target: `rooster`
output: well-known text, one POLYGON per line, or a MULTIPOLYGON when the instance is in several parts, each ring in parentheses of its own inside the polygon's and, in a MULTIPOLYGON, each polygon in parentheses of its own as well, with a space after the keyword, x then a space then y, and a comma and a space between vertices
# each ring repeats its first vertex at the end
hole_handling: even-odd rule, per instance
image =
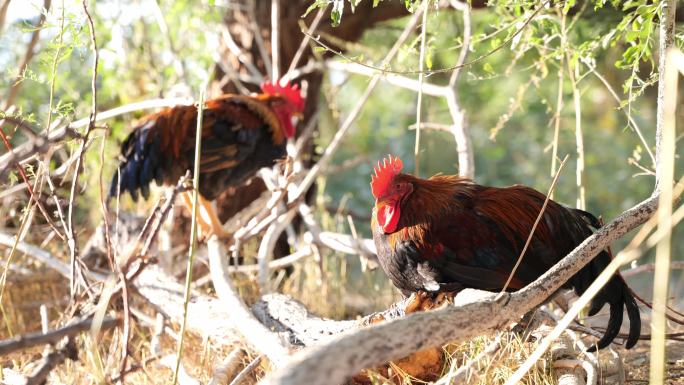
MULTIPOLYGON (((545 195, 531 188, 518 185, 502 188, 477 185, 470 180, 456 176, 438 175, 424 180, 402 172, 402 160, 391 155, 377 166, 371 178, 371 188, 375 201, 371 224, 380 264, 395 286, 405 295, 420 293, 418 297, 470 288, 493 291, 503 290, 546 199, 545 195)), ((600 221, 590 213, 566 207, 550 200, 518 268, 506 289, 513 291, 523 288, 548 270, 600 227, 600 221)), ((623 321, 623 311, 626 307, 630 325, 625 347, 632 348, 640 336, 641 324, 638 306, 624 280, 618 272, 592 301, 588 314, 593 316, 607 303, 611 308, 606 332, 596 345, 601 349, 609 345, 618 334, 623 321)), ((565 287, 581 295, 613 258, 606 248, 566 283, 565 287)))
MULTIPOLYGON (((255 175, 260 168, 270 167, 286 154, 286 139, 291 138, 296 134, 292 117, 301 116, 305 103, 297 85, 264 83, 261 88, 261 93, 251 96, 228 94, 207 101, 203 110, 199 187, 200 214, 198 219, 201 234, 206 237, 212 234, 225 237, 214 207, 209 203, 229 187, 236 187, 255 175)), ((197 111, 197 106, 181 106, 166 109, 147 117, 129 135, 122 145, 120 165, 111 182, 110 197, 127 191, 135 201, 140 193, 146 199, 149 194, 149 186, 153 179, 159 185, 172 185, 189 170, 193 170, 197 111)), ((187 193, 183 195, 185 205, 191 207, 191 194, 187 193)))

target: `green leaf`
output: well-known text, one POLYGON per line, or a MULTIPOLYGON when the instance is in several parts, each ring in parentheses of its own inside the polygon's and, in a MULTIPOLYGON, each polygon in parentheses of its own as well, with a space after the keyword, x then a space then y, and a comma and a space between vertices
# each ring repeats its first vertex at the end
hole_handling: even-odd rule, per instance
POLYGON ((329 4, 328 0, 316 0, 309 6, 302 16, 302 18, 306 17, 310 12, 316 9, 321 8, 325 8, 329 4))
POLYGON ((425 64, 428 69, 431 70, 433 67, 434 50, 429 48, 428 49, 425 56, 425 64))
POLYGON ((335 27, 339 26, 341 21, 344 10, 344 0, 333 0, 333 7, 331 13, 332 25, 335 27))
POLYGON ((567 14, 571 7, 572 7, 576 4, 575 0, 567 0, 562 10, 563 14, 567 14))

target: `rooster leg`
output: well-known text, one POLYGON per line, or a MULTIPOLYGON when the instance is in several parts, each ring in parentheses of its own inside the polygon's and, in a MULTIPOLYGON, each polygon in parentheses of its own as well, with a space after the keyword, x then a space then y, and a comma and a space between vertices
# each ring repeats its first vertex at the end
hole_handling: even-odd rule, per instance
MULTIPOLYGON (((198 239, 203 240, 208 239, 211 235, 215 235, 220 238, 229 238, 230 234, 224 231, 215 209, 212 203, 199 195, 198 198, 198 214, 197 218, 198 224, 198 239)), ((192 212, 192 192, 184 192, 182 195, 185 206, 192 212)))
POLYGON ((454 298, 460 290, 453 291, 444 291, 439 293, 435 298, 433 302, 435 308, 442 308, 454 302, 454 298))
POLYGON ((410 298, 409 296, 408 302, 404 310, 404 314, 408 314, 416 312, 423 311, 429 308, 434 295, 434 293, 427 292, 422 290, 412 294, 410 298))
POLYGON ((415 312, 436 309, 446 306, 450 303, 453 303, 454 296, 461 290, 454 290, 452 291, 429 292, 423 291, 419 291, 413 294, 409 299, 404 311, 406 315, 415 312))

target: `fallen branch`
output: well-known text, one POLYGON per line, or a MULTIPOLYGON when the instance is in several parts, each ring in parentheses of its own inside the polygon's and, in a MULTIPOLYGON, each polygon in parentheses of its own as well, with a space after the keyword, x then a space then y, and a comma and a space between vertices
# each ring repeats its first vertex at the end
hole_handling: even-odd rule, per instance
POLYGON ((227 271, 226 254, 224 247, 216 237, 211 237, 208 244, 211 277, 217 294, 224 309, 230 309, 230 313, 226 318, 230 320, 251 347, 263 354, 277 367, 282 366, 288 358, 290 345, 281 338, 258 321, 242 301, 232 285, 227 271))
MULTIPOLYGON (((55 344, 65 337, 72 337, 82 332, 90 330, 93 322, 93 316, 82 320, 78 320, 62 327, 45 333, 39 332, 22 335, 18 335, 12 338, 0 341, 0 356, 6 355, 18 350, 23 350, 31 347, 48 344, 55 344)), ((100 330, 107 330, 119 324, 119 319, 108 317, 103 320, 100 330)))
POLYGON ((216 385, 227 384, 231 380, 235 378, 239 373, 238 371, 245 354, 244 350, 240 348, 235 348, 229 355, 224 358, 220 364, 214 367, 211 380, 209 381, 208 385, 216 385))
POLYGON ((331 339, 340 333, 350 330, 361 325, 361 322, 353 320, 337 321, 319 317, 310 313, 304 305, 288 296, 283 294, 274 293, 263 296, 252 308, 253 313, 262 324, 269 328, 287 336, 290 343, 301 347, 312 346, 331 339))
POLYGON ((258 356, 251 362, 241 371, 238 374, 230 383, 229 385, 239 385, 241 384, 243 379, 250 373, 260 364, 262 360, 262 356, 258 356))
POLYGON ((78 351, 72 339, 68 338, 59 349, 50 352, 42 358, 37 367, 25 381, 23 385, 36 385, 45 384, 47 377, 52 370, 66 361, 66 359, 77 360, 78 358, 78 351))
MULTIPOLYGON (((234 326, 225 320, 231 319, 231 314, 234 310, 225 306, 218 299, 201 294, 193 292, 188 307, 187 330, 203 337, 210 335, 213 344, 224 346, 231 346, 238 342, 234 326)), ((171 322, 179 325, 183 317, 183 286, 172 277, 163 272, 158 266, 148 266, 136 279, 131 282, 133 293, 139 295, 163 315, 171 322)))

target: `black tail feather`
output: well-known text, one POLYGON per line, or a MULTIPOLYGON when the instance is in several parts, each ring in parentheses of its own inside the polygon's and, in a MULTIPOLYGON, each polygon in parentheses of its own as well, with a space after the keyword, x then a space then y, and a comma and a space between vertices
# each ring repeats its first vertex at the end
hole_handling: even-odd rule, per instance
MULTIPOLYGON (((588 316, 596 315, 607 303, 610 307, 609 318, 605 333, 595 345, 587 351, 593 351, 607 347, 619 333, 624 319, 624 310, 626 309, 629 321, 629 333, 624 347, 629 348, 634 346, 640 337, 641 329, 640 311, 635 299, 623 278, 617 272, 599 292, 589 305, 588 316)), ((573 278, 572 283, 577 294, 582 295, 607 266, 613 259, 609 248, 600 253, 573 278)), ((582 210, 573 209, 573 211, 592 232, 603 226, 602 221, 590 213, 582 210)))
POLYGON ((634 346, 638 340, 640 336, 641 330, 641 321, 639 308, 634 297, 632 295, 630 290, 628 290, 625 283, 625 290, 623 290, 623 298, 625 303, 630 324, 628 337, 624 346, 628 349, 634 346))
POLYGON ((625 345, 628 349, 634 346, 640 337, 641 329, 641 322, 639 309, 635 299, 621 276, 618 275, 613 277, 592 301, 588 314, 590 316, 595 315, 605 304, 609 304, 609 318, 605 333, 600 339, 595 346, 587 350, 590 352, 607 347, 619 333, 624 319, 623 313, 626 308, 629 322, 629 333, 625 345))
POLYGON ((121 156, 122 160, 119 166, 118 172, 114 173, 110 186, 109 197, 114 197, 118 191, 123 195, 127 190, 134 201, 137 201, 139 192, 146 200, 149 195, 149 185, 152 180, 156 178, 159 185, 159 180, 163 180, 163 169, 160 165, 161 154, 159 149, 160 141, 157 136, 148 141, 148 136, 151 129, 154 125, 154 121, 150 121, 134 129, 123 143, 121 147, 121 156))
MULTIPOLYGON (((609 320, 604 334, 597 343, 596 345, 588 349, 589 353, 595 351, 597 346, 599 350, 607 347, 615 338, 619 334, 623 319, 623 315, 624 305, 622 297, 621 295, 617 301, 609 302, 610 310, 609 320)), ((594 309, 594 305, 592 303, 592 309, 594 309)))

